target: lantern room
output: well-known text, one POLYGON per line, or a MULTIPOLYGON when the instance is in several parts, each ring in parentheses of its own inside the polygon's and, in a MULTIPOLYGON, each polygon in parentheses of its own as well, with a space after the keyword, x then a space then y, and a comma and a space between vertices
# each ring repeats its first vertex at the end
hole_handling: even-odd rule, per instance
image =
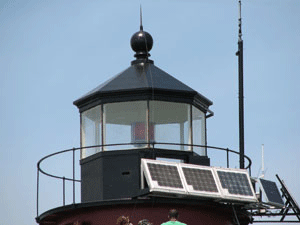
MULTIPOLYGON (((82 147, 101 145, 103 147, 83 148, 81 155, 82 159, 101 151, 119 150, 141 148, 149 148, 151 144, 157 143, 157 147, 174 150, 187 151, 192 151, 193 147, 192 144, 199 145, 205 145, 205 113, 191 104, 180 102, 173 102, 154 100, 136 100, 138 101, 119 102, 107 103, 96 106, 81 113, 81 139, 82 147), (121 143, 128 145, 117 145, 121 143), (167 143, 163 145, 158 143, 167 143)), ((205 149, 198 148, 198 153, 204 157, 206 154, 205 149)))
POLYGON ((193 151, 202 156, 206 156, 206 149, 199 147, 192 147, 199 145, 206 145, 206 118, 210 116, 208 108, 212 103, 211 101, 154 65, 153 61, 148 59, 153 42, 152 38, 150 34, 141 30, 133 35, 131 39, 131 47, 136 52, 135 56, 137 59, 132 62, 130 67, 76 101, 73 103, 79 108, 81 115, 81 147, 94 146, 99 146, 90 148, 83 148, 81 154, 81 160, 99 152, 117 150, 149 148, 152 143, 158 148, 182 151, 193 151))
POLYGON ((135 54, 136 59, 131 62, 131 66, 74 102, 79 109, 81 117, 81 173, 82 177, 81 188, 81 197, 83 202, 99 200, 132 197, 134 190, 140 190, 140 173, 136 165, 140 165, 142 158, 156 159, 163 158, 202 165, 210 165, 206 150, 206 119, 213 114, 208 108, 213 102, 154 65, 149 53, 153 45, 153 40, 150 34, 144 31, 141 26, 140 30, 131 37, 131 46, 135 54), (128 188, 119 188, 126 183, 128 188))

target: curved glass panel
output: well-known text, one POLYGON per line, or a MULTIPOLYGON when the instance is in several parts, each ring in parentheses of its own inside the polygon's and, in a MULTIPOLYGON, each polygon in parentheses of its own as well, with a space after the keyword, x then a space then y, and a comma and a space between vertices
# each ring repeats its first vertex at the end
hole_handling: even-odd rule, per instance
MULTIPOLYGON (((84 147, 97 145, 101 145, 101 106, 98 106, 81 113, 81 146, 84 147)), ((81 151, 81 158, 85 158, 96 153, 100 151, 101 150, 100 146, 95 148, 83 148, 81 151)))
POLYGON ((98 106, 81 113, 81 146, 85 147, 97 145, 112 145, 110 146, 87 148, 83 148, 81 152, 81 158, 85 158, 102 150, 121 150, 139 148, 144 148, 148 147, 147 142, 162 143, 160 144, 155 144, 155 148, 186 151, 193 151, 202 156, 206 156, 206 151, 205 147, 192 147, 186 145, 206 145, 205 114, 197 108, 189 104, 152 100, 154 101, 138 101, 126 102, 108 103, 103 105, 103 113, 101 109, 102 105, 98 106))
POLYGON ((150 124, 154 124, 154 141, 163 143, 171 143, 169 144, 158 144, 154 146, 157 148, 176 150, 191 150, 190 146, 176 145, 170 145, 172 143, 177 144, 191 144, 190 125, 190 105, 183 103, 177 103, 161 101, 150 101, 150 124))
MULTIPOLYGON (((192 107, 192 118, 193 138, 193 144, 196 145, 206 145, 206 140, 205 121, 205 114, 197 108, 193 106, 192 107)), ((206 156, 206 148, 204 147, 195 147, 194 145, 193 150, 195 152, 201 156, 206 156)))

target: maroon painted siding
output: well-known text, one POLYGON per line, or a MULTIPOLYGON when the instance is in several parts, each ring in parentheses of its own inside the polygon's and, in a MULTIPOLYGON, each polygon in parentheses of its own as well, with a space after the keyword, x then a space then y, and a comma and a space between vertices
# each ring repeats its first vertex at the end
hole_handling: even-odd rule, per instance
POLYGON ((129 216, 133 224, 133 225, 137 225, 138 221, 143 219, 147 219, 153 223, 153 225, 159 225, 168 220, 168 211, 173 208, 176 208, 179 212, 179 220, 189 225, 230 225, 234 223, 232 221, 233 213, 229 208, 219 205, 219 207, 213 206, 207 206, 203 205, 199 206, 182 204, 177 205, 171 204, 162 204, 155 203, 146 205, 137 204, 123 205, 101 206, 88 207, 62 211, 46 216, 40 221, 40 225, 49 224, 51 219, 52 224, 63 225, 112 225, 116 224, 118 218, 123 215, 125 216, 129 216))

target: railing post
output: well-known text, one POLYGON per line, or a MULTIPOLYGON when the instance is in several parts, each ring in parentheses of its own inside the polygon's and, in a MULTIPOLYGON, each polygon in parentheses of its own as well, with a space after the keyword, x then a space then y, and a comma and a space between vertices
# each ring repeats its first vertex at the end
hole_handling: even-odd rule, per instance
POLYGON ((75 148, 73 148, 73 204, 75 204, 75 148))
POLYGON ((63 177, 63 206, 65 206, 65 177, 63 177))
POLYGON ((227 168, 229 168, 229 149, 228 148, 226 149, 227 155, 227 168))
POLYGON ((37 201, 36 205, 37 209, 37 218, 39 215, 39 166, 37 169, 37 201))

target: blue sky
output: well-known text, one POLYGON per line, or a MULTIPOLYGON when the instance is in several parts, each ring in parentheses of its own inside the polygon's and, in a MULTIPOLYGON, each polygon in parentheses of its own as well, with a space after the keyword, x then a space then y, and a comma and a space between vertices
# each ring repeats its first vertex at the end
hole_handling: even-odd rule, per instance
MULTIPOLYGON (((0 197, 0 224, 35 224, 36 208, 36 162, 47 154, 65 149, 79 146, 79 112, 72 102, 111 77, 127 68, 135 55, 129 46, 131 35, 139 29, 139 7, 142 3, 144 30, 150 32, 154 40, 151 59, 159 67, 199 92, 215 103, 211 108, 216 115, 208 120, 208 145, 238 149, 238 93, 237 60, 238 0, 171 0, 91 1, 61 0, 1 1, 0 0, 0 106, 0 197)), ((300 110, 299 95, 300 53, 300 0, 244 0, 242 4, 244 52, 245 98, 245 152, 253 160, 252 175, 257 176, 261 163, 261 144, 265 145, 265 158, 266 178, 275 181, 275 173, 282 177, 296 200, 300 203, 300 168, 299 164, 300 124, 298 117, 300 110)), ((48 209, 61 204, 52 200, 52 193, 46 189, 55 183, 48 182, 46 188, 43 209, 48 209)), ((216 158, 211 155, 213 163, 218 167, 218 161, 225 159, 221 155, 216 158)), ((239 166, 237 161, 232 163, 232 167, 239 166)))

